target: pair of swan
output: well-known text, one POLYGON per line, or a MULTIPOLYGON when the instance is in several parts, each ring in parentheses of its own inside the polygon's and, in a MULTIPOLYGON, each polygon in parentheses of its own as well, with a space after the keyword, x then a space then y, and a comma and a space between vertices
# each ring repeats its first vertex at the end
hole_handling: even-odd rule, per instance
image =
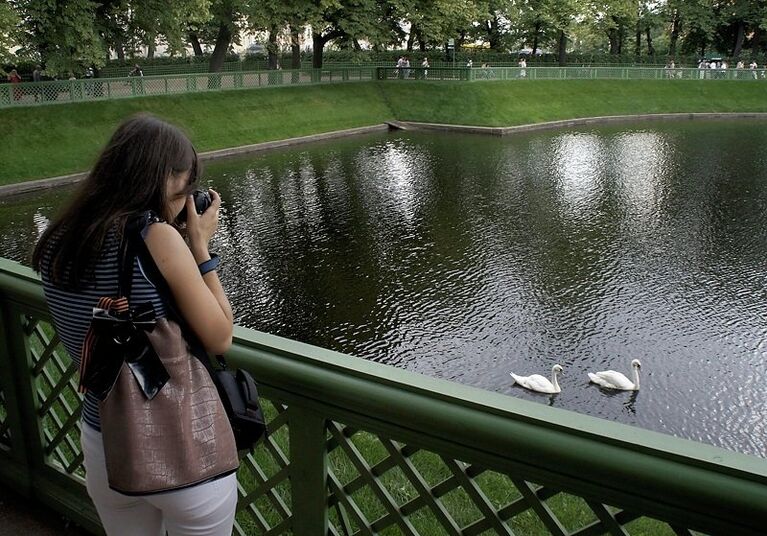
MULTIPOLYGON (((592 373, 588 373, 590 381, 604 388, 620 390, 638 391, 640 387, 639 378, 639 371, 641 364, 637 358, 630 363, 633 370, 633 382, 627 378, 624 374, 611 370, 592 373)), ((519 376, 513 373, 510 373, 516 383, 523 387, 533 391, 544 393, 552 394, 561 392, 561 388, 558 383, 558 374, 562 372, 563 368, 556 363, 552 368, 552 377, 551 381, 543 376, 536 374, 529 376, 519 376)))

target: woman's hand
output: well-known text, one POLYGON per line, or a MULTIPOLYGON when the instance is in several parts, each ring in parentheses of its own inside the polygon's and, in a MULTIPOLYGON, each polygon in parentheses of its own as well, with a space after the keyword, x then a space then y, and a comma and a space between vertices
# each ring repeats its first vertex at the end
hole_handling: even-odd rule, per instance
POLYGON ((219 194, 215 191, 211 189, 208 191, 212 201, 211 205, 202 214, 198 215, 195 209, 193 196, 189 195, 186 200, 186 210, 187 214, 186 233, 189 242, 189 246, 196 261, 200 263, 209 259, 208 245, 211 239, 217 230, 221 200, 219 194))

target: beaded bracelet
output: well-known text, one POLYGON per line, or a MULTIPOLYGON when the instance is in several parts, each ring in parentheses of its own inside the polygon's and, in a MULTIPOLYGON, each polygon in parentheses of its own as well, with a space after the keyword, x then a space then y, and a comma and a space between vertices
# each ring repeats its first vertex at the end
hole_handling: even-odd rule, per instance
POLYGON ((201 275, 204 275, 209 272, 215 270, 219 266, 220 262, 220 258, 217 254, 213 253, 210 259, 199 264, 198 267, 201 275))

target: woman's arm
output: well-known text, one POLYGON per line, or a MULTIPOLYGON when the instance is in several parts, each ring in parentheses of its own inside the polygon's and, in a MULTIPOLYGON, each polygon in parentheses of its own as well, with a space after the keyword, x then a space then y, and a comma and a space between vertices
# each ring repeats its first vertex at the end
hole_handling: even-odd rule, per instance
POLYGON ((215 269, 201 276, 197 265, 209 259, 208 244, 217 227, 220 197, 212 191, 213 204, 201 215, 196 214, 191 196, 186 200, 187 214, 187 230, 190 242, 188 246, 177 230, 168 224, 158 223, 150 226, 145 239, 149 251, 171 290, 181 314, 209 352, 222 355, 231 346, 233 327, 233 314, 215 269))

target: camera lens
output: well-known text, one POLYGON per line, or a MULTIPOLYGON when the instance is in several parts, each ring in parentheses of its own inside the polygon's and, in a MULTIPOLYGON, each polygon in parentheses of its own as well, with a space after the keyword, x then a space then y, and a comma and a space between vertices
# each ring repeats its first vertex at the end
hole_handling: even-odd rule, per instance
POLYGON ((202 214, 212 204, 212 200, 208 191, 196 190, 193 194, 194 203, 197 214, 202 214))
MULTIPOLYGON (((206 190, 196 190, 192 193, 196 214, 202 214, 212 204, 212 200, 208 191, 206 190)), ((176 220, 179 222, 185 222, 187 218, 187 213, 186 206, 185 206, 178 215, 176 220)))

